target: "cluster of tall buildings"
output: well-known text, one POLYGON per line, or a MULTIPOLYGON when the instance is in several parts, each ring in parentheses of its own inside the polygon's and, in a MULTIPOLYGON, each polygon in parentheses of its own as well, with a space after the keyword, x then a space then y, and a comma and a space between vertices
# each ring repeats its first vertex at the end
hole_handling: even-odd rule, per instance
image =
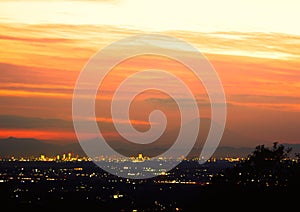
POLYGON ((41 156, 35 159, 38 161, 89 161, 90 159, 86 157, 80 157, 77 155, 73 155, 73 154, 69 152, 70 153, 65 153, 61 155, 59 155, 59 154, 54 157, 49 157, 43 154, 39 155, 41 156))

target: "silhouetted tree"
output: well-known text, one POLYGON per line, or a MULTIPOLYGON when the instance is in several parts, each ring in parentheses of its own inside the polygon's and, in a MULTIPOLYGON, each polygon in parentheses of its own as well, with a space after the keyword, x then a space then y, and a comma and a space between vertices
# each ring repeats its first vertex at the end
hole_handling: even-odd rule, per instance
MULTIPOLYGON (((212 178, 212 183, 213 187, 220 190, 247 192, 257 192, 268 191, 273 192, 277 191, 281 192, 285 192, 299 188, 300 176, 299 160, 290 159, 289 155, 292 149, 287 147, 274 141, 272 148, 265 147, 265 145, 258 145, 253 152, 248 156, 246 160, 238 164, 232 168, 227 169, 212 178)), ((300 154, 298 154, 299 159, 300 154)))

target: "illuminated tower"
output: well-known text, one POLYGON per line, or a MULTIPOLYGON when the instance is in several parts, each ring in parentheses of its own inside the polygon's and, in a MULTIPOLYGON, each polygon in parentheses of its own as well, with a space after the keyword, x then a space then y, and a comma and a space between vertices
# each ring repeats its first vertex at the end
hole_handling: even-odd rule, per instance
POLYGON ((41 155, 40 158, 41 161, 45 161, 46 160, 45 155, 41 155))
POLYGON ((138 154, 138 159, 141 160, 143 159, 143 155, 141 154, 142 153, 138 154))

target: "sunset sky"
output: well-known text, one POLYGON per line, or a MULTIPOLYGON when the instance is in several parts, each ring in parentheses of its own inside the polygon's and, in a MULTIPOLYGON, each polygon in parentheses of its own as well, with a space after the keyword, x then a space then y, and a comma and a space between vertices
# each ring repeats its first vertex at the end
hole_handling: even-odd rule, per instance
MULTIPOLYGON (((76 138, 72 125, 72 96, 77 77, 87 62, 97 51, 115 41, 133 35, 152 33, 172 36, 184 40, 199 49, 209 60, 218 74, 223 85, 227 101, 227 128, 244 136, 253 138, 253 142, 258 140, 271 142, 276 141, 287 143, 300 143, 300 40, 299 13, 300 3, 296 0, 277 1, 265 0, 192 1, 188 0, 183 1, 101 0, 92 0, 14 1, 0 0, 0 138, 13 137, 30 137, 58 143, 75 142, 76 138)), ((164 58, 146 56, 126 61, 115 68, 116 75, 108 76, 104 85, 107 96, 98 95, 98 100, 106 99, 125 76, 139 69, 152 68, 160 68, 160 64, 173 71, 189 85, 197 98, 202 116, 208 119, 210 114, 208 100, 204 90, 195 88, 194 79, 182 65, 164 58)), ((167 96, 149 92, 137 98, 137 108, 144 108, 135 114, 131 123, 139 125, 141 130, 148 125, 146 112, 151 110, 159 100, 166 100, 167 96)), ((112 124, 107 112, 96 110, 99 124, 112 124)), ((258 144, 238 140, 222 145, 251 146, 258 144)), ((173 125, 175 119, 173 106, 164 105, 164 110, 170 115, 173 125)), ((106 132, 108 136, 115 137, 108 126, 106 132)), ((131 124, 120 120, 116 120, 124 124, 131 124)), ((174 85, 170 82, 170 88, 174 85)))

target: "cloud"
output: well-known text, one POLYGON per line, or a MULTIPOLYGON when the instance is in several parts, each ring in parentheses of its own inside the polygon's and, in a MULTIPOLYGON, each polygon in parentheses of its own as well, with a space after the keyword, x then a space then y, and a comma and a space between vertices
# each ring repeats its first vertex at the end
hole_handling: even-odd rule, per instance
POLYGON ((150 123, 151 125, 153 124, 157 124, 159 123, 145 121, 139 120, 130 119, 130 120, 114 119, 110 118, 98 117, 100 118, 96 118, 97 122, 108 123, 116 123, 114 122, 121 124, 126 124, 143 125, 147 125, 147 127, 150 123))
POLYGON ((19 97, 26 96, 48 97, 67 98, 72 98, 74 83, 76 77, 76 73, 59 70, 44 68, 40 68, 24 66, 20 66, 2 63, 0 63, 0 96, 15 96, 19 97))
POLYGON ((244 32, 212 32, 208 33, 179 31, 169 31, 170 34, 186 40, 192 43, 197 46, 200 50, 206 53, 212 54, 216 54, 238 56, 243 56, 256 58, 292 60, 297 60, 300 56, 300 35, 292 35, 280 33, 244 32))
MULTIPOLYGON (((13 115, 0 115, 0 128, 11 129, 47 129, 68 130, 72 130, 73 128, 73 121, 71 120, 67 120, 55 118, 47 118, 29 117, 13 115)), ((145 125, 149 125, 149 122, 141 120, 130 119, 132 120, 128 121, 129 120, 116 119, 101 117, 97 117, 96 121, 103 124, 100 126, 104 126, 106 122, 107 123, 114 123, 116 122, 120 124, 128 124, 145 125)), ((93 120, 93 119, 88 118, 84 118, 84 119, 78 121, 86 122, 89 122, 93 120)), ((158 124, 156 123, 150 123, 153 124, 158 124)))
POLYGON ((274 104, 300 104, 300 97, 298 96, 279 95, 270 96, 266 95, 259 95, 251 94, 253 95, 246 94, 244 95, 233 95, 231 96, 231 100, 241 102, 260 103, 265 104, 263 103, 274 104))
POLYGON ((33 43, 31 42, 46 43, 62 43, 71 42, 71 40, 62 38, 35 38, 17 37, 2 35, 0 35, 0 40, 6 40, 21 41, 28 42, 33 43))
MULTIPOLYGON (((184 103, 184 105, 188 106, 192 106, 194 101, 198 104, 198 107, 210 107, 213 105, 210 103, 208 98, 197 98, 193 100, 194 99, 184 98, 177 98, 177 101, 180 102, 184 103)), ((171 98, 166 98, 162 97, 160 98, 147 98, 145 101, 150 104, 157 104, 162 105, 166 107, 175 107, 176 105, 176 104, 175 100, 171 98)), ((222 103, 217 103, 217 102, 213 104, 215 106, 219 106, 223 107, 225 105, 222 103)), ((226 103, 227 106, 231 106, 231 103, 226 103)))
POLYGON ((10 115, 0 115, 0 128, 13 129, 57 129, 64 130, 68 129, 69 130, 73 128, 72 122, 70 121, 59 119, 49 119, 33 117, 29 117, 10 115))

